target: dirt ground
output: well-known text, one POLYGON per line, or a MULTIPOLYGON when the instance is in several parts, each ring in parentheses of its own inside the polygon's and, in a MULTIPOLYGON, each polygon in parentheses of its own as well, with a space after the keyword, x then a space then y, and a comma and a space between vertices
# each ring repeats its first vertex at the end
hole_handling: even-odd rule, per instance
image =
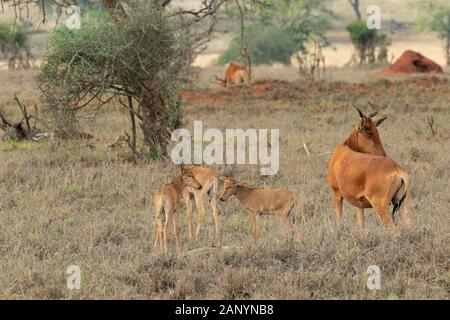
MULTIPOLYGON (((178 256, 174 251, 174 242, 170 240, 171 254, 154 256, 152 245, 156 226, 149 206, 151 192, 176 174, 177 170, 168 161, 140 162, 133 165, 129 149, 108 150, 106 146, 128 127, 128 115, 112 105, 104 109, 94 122, 84 122, 84 129, 94 135, 90 148, 83 142, 65 141, 58 147, 52 147, 49 142, 0 142, 0 299, 59 298, 132 299, 326 299, 450 299, 450 196, 448 192, 450 177, 450 108, 450 78, 445 75, 338 81, 332 79, 316 82, 285 79, 259 80, 248 88, 241 87, 225 89, 212 86, 206 82, 182 93, 186 128, 192 130, 194 120, 202 120, 204 128, 280 128, 280 170, 276 176, 260 176, 258 166, 236 166, 233 170, 237 176, 251 181, 254 186, 287 188, 297 195, 302 204, 296 214, 295 235, 293 241, 287 241, 277 219, 269 216, 261 218, 261 239, 256 245, 252 240, 250 218, 235 198, 221 204, 222 243, 230 248, 226 250, 211 249, 189 254, 193 249, 210 247, 213 242, 213 226, 209 209, 205 228, 199 239, 188 242, 183 204, 180 209, 183 250, 178 256), (411 178, 411 215, 417 224, 408 230, 399 223, 400 237, 393 238, 387 234, 372 210, 366 210, 366 230, 361 233, 356 230, 355 209, 346 204, 342 226, 337 226, 326 176, 327 162, 334 147, 345 139, 359 118, 353 107, 354 103, 369 111, 368 100, 377 104, 380 114, 389 117, 380 127, 380 135, 388 154, 404 168, 411 178), (70 265, 81 266, 81 290, 67 290, 65 269, 70 265), (381 267, 381 290, 368 290, 366 270, 371 264, 381 267), (433 137, 427 122, 433 116, 435 133, 433 137), (307 145, 311 155, 306 154, 302 144, 307 145)), ((32 72, 7 73, 1 72, 0 108, 10 117, 19 118, 13 99, 15 91, 28 105, 39 104, 32 72)), ((218 174, 228 174, 231 166, 214 166, 218 174)), ((202 71, 212 75, 215 69, 202 71)))

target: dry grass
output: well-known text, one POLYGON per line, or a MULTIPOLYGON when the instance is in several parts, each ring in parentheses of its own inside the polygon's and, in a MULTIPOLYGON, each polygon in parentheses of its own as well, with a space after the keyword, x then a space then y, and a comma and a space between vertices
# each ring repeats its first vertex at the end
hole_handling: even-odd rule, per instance
MULTIPOLYGON (((223 244, 238 249, 210 250, 194 254, 153 255, 151 247, 155 228, 149 205, 150 192, 174 175, 176 169, 164 162, 131 164, 129 150, 108 151, 105 146, 121 133, 128 120, 126 115, 116 110, 105 110, 97 119, 98 126, 87 125, 96 137, 96 149, 85 148, 74 142, 65 142, 55 151, 46 143, 0 143, 0 298, 86 298, 179 299, 183 298, 276 299, 342 298, 347 299, 450 299, 450 196, 448 192, 450 177, 450 119, 448 78, 435 81, 402 81, 392 90, 383 90, 391 84, 384 79, 366 83, 370 90, 362 93, 342 84, 322 84, 323 89, 284 101, 234 100, 221 104, 195 102, 185 105, 186 127, 192 129, 193 120, 202 120, 205 128, 280 128, 280 172, 274 177, 261 177, 257 167, 241 166, 236 168, 237 175, 253 181, 256 186, 287 187, 300 198, 302 205, 297 217, 294 241, 287 241, 275 217, 262 217, 261 222, 261 238, 258 244, 253 244, 249 217, 235 199, 221 205, 225 214, 221 216, 223 244), (404 167, 411 177, 411 211, 417 225, 409 230, 402 228, 400 237, 392 238, 387 235, 372 210, 366 210, 366 230, 361 234, 355 230, 355 210, 346 205, 343 225, 339 228, 336 224, 326 177, 326 168, 330 150, 344 139, 355 123, 357 115, 351 106, 354 102, 363 105, 369 99, 378 104, 389 119, 381 126, 381 136, 388 154, 404 167), (82 274, 82 290, 72 292, 66 288, 65 268, 73 264, 80 265, 82 274), (381 290, 371 291, 366 288, 367 266, 376 264, 382 269, 381 290), (437 136, 432 138, 426 120, 429 115, 434 115, 437 136), (312 154, 306 157, 302 144, 307 143, 312 154)), ((184 214, 182 220, 183 251, 210 246, 214 239, 211 215, 208 213, 206 229, 197 241, 187 242, 184 214)), ((230 168, 216 167, 218 173, 226 173, 230 168)), ((308 88, 308 83, 296 83, 297 88, 308 88)), ((13 106, 4 106, 9 114, 13 114, 13 106)))

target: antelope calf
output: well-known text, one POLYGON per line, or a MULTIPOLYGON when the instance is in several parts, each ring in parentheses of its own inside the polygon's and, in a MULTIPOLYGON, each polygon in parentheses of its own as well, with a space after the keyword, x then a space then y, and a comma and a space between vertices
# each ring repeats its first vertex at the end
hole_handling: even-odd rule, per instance
POLYGON ((217 204, 218 184, 218 179, 213 170, 208 168, 197 166, 183 166, 182 169, 184 173, 193 176, 202 185, 202 189, 198 189, 190 187, 186 188, 183 194, 186 205, 186 213, 189 239, 192 240, 192 205, 191 196, 193 196, 198 210, 198 220, 195 235, 196 239, 204 223, 205 215, 205 210, 204 201, 206 196, 211 207, 215 228, 215 234, 216 242, 220 247, 220 232, 219 219, 220 211, 217 204))
POLYGON ((159 241, 161 251, 167 252, 167 229, 170 223, 172 223, 176 242, 177 251, 181 250, 180 249, 179 226, 179 222, 177 209, 184 190, 187 187, 197 190, 202 188, 201 184, 188 172, 182 169, 182 173, 174 178, 171 182, 166 183, 154 192, 152 205, 154 210, 157 226, 157 230, 154 245, 155 252, 159 241))
POLYGON ((376 115, 376 111, 368 116, 356 108, 360 116, 360 121, 343 143, 337 146, 330 160, 328 167, 328 184, 332 190, 337 219, 341 220, 343 199, 357 208, 357 225, 362 229, 364 225, 364 208, 374 208, 384 226, 391 231, 397 231, 393 219, 396 211, 400 209, 400 216, 406 225, 413 223, 408 213, 409 178, 405 171, 395 162, 387 156, 381 142, 377 128, 386 118, 375 120, 371 119, 376 115), (392 215, 389 215, 389 206, 392 202, 393 206, 392 215))
POLYGON ((269 189, 253 188, 246 186, 248 182, 244 181, 240 181, 225 177, 220 177, 220 179, 224 181, 224 190, 219 200, 224 201, 233 195, 237 198, 250 213, 251 215, 253 226, 253 237, 256 241, 259 237, 259 215, 264 214, 268 214, 277 215, 284 226, 287 234, 292 236, 293 232, 293 225, 295 213, 298 201, 294 194, 285 189, 269 189))

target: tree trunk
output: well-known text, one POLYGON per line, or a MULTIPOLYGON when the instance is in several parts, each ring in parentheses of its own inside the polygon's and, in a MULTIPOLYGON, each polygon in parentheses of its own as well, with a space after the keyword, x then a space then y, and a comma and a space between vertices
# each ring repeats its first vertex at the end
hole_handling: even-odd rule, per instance
POLYGON ((356 17, 358 21, 361 21, 362 17, 361 18, 360 5, 360 1, 358 0, 349 0, 349 2, 351 5, 355 13, 356 17))
POLYGON ((446 58, 447 66, 450 66, 450 35, 448 35, 446 39, 446 58))
POLYGON ((141 102, 142 114, 143 120, 140 125, 144 136, 144 144, 146 145, 151 156, 167 155, 167 141, 169 137, 169 132, 165 126, 166 108, 164 101, 155 90, 141 89, 143 92, 141 102))
POLYGON ((247 44, 245 41, 245 34, 244 13, 241 6, 239 2, 239 0, 235 0, 237 6, 240 14, 240 26, 241 50, 241 54, 245 60, 245 64, 247 68, 249 76, 249 80, 251 83, 252 69, 251 59, 250 55, 248 42, 247 44))
POLYGON ((133 97, 131 96, 127 96, 128 100, 129 112, 131 124, 131 132, 132 132, 130 144, 132 150, 134 163, 135 162, 136 162, 137 157, 136 152, 136 125, 134 109, 133 104, 133 97))

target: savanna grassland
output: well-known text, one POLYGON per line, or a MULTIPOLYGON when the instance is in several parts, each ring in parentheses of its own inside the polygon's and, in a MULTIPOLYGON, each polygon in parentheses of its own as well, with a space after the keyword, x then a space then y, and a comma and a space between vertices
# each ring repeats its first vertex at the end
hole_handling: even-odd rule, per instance
MULTIPOLYGON (((182 253, 176 255, 172 238, 170 244, 172 253, 165 256, 152 253, 155 225, 150 208, 150 193, 179 172, 167 161, 139 161, 134 165, 127 147, 111 150, 105 147, 128 127, 128 115, 113 105, 103 108, 94 121, 84 123, 84 130, 95 135, 92 141, 62 141, 58 147, 48 142, 0 142, 0 299, 44 298, 49 299, 81 298, 116 299, 334 299, 450 299, 450 81, 447 76, 402 78, 397 80, 376 78, 359 83, 323 81, 317 82, 287 82, 273 81, 254 84, 251 88, 199 89, 183 93, 186 128, 192 130, 194 120, 202 120, 204 128, 280 128, 280 170, 276 176, 261 177, 257 166, 216 166, 217 172, 251 180, 254 186, 287 188, 298 196, 302 205, 296 214, 295 235, 293 241, 287 241, 277 218, 261 217, 261 238, 256 245, 252 240, 250 217, 234 197, 221 205, 222 244, 228 249, 190 250, 210 247, 214 238, 212 220, 209 209, 205 228, 198 239, 188 242, 183 204, 180 209, 183 245, 182 253), (369 112, 368 99, 379 106, 379 113, 389 117, 380 127, 380 134, 387 153, 407 171, 411 179, 411 215, 417 224, 408 230, 399 223, 400 236, 392 237, 386 233, 372 210, 366 210, 366 227, 364 232, 356 231, 355 208, 345 205, 343 224, 337 226, 330 192, 326 180, 327 162, 334 147, 345 139, 358 120, 353 103, 369 112), (65 268, 74 264, 81 267, 81 290, 67 290, 65 268), (372 291, 366 288, 367 269, 371 264, 381 267, 381 289, 372 291), (434 137, 426 121, 431 115, 434 120, 434 137), (311 155, 307 155, 303 146, 305 142, 311 155)), ((8 116, 19 117, 13 102, 5 102, 9 89, 3 92, 2 108, 8 116)))

